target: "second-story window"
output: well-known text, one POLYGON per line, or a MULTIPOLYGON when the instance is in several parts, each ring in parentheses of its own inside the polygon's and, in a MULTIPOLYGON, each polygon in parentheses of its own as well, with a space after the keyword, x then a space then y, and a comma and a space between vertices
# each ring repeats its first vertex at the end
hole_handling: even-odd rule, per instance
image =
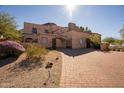
POLYGON ((45 33, 49 33, 49 32, 46 28, 45 33))
POLYGON ((37 28, 32 28, 32 33, 38 34, 37 33, 37 28))

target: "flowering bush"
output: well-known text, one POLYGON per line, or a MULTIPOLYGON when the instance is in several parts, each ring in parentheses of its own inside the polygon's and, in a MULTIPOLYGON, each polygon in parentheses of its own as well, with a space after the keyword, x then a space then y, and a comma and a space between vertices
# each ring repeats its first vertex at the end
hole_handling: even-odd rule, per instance
POLYGON ((3 55, 3 57, 10 56, 19 56, 23 51, 24 53, 25 49, 21 44, 11 40, 6 40, 4 41, 0 41, 0 54, 1 58, 3 55))

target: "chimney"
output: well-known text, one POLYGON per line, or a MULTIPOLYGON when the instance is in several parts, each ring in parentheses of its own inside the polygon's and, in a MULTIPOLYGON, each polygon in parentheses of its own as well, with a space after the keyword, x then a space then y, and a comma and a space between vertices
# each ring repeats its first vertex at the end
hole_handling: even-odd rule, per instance
POLYGON ((68 23, 68 25, 69 31, 74 30, 76 26, 76 24, 74 23, 70 23, 72 22, 68 23))

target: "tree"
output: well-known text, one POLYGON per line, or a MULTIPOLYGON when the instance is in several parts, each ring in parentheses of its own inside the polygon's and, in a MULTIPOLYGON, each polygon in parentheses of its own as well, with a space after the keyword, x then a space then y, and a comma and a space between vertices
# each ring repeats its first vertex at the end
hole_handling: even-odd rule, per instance
POLYGON ((113 44, 118 45, 122 45, 123 41, 124 40, 116 39, 115 40, 113 44))
POLYGON ((124 39, 124 24, 123 27, 120 31, 120 36, 121 34, 122 39, 124 39))
POLYGON ((6 39, 19 41, 21 39, 21 35, 20 34, 18 30, 17 32, 16 26, 17 28, 16 22, 14 17, 7 13, 1 12, 0 13, 0 36, 2 36, 6 39))
POLYGON ((87 26, 85 29, 85 32, 91 33, 92 32, 87 26))
POLYGON ((107 37, 102 40, 103 42, 114 43, 115 42, 115 38, 109 37, 107 37))
POLYGON ((84 32, 92 33, 92 31, 90 29, 84 32))
POLYGON ((91 42, 95 48, 100 48, 101 40, 101 36, 98 34, 92 34, 89 38, 91 42))
POLYGON ((83 33, 84 31, 84 27, 81 26, 80 29, 83 33))
POLYGON ((85 31, 88 31, 88 27, 87 28, 86 26, 85 31))
POLYGON ((87 27, 85 28, 81 26, 80 27, 81 32, 87 32, 91 33, 91 30, 87 27))

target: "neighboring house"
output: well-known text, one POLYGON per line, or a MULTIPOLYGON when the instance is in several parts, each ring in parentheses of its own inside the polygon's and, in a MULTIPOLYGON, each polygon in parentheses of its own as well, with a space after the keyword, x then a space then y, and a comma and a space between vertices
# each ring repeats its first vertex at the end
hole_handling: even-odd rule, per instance
MULTIPOLYGON (((88 39, 91 34, 96 34, 98 33, 91 33, 85 32, 81 32, 78 26, 75 26, 77 25, 73 23, 69 23, 68 26, 69 27, 62 27, 57 25, 53 23, 39 24, 29 23, 25 22, 24 24, 23 35, 23 41, 26 42, 34 42, 40 44, 42 46, 49 48, 70 48, 74 49, 83 48, 89 48, 90 46, 90 40, 88 39)), ((99 35, 101 36, 102 35, 98 34, 99 35)))

